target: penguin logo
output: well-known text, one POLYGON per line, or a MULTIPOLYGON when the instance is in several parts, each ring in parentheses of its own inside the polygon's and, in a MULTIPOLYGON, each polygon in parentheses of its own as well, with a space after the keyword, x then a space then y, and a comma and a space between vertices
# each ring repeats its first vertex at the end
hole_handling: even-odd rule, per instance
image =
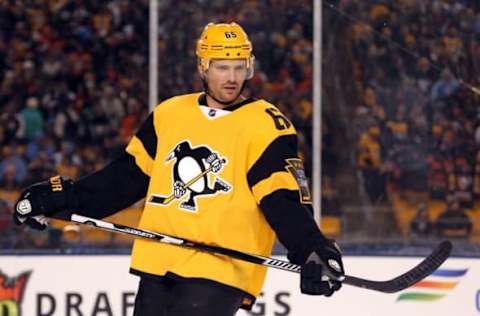
POLYGON ((162 196, 153 194, 147 203, 159 205, 167 205, 177 199, 182 201, 179 206, 182 209, 193 212, 197 211, 196 199, 199 197, 229 192, 233 187, 217 175, 212 185, 210 180, 209 173, 218 174, 227 163, 226 158, 222 157, 205 145, 192 147, 191 143, 187 140, 176 145, 166 158, 166 164, 170 163, 175 160, 173 167, 173 186, 172 193, 168 196, 162 196))

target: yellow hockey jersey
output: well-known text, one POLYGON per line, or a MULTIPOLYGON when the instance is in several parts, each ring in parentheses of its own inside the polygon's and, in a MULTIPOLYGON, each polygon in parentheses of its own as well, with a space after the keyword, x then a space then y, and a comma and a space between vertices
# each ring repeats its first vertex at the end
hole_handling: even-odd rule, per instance
MULTIPOLYGON (((139 224, 139 228, 179 237, 206 244, 228 248, 259 255, 270 256, 276 234, 267 222, 259 206, 263 198, 278 190, 296 191, 300 203, 310 203, 310 196, 301 161, 291 151, 292 147, 283 149, 283 140, 296 138, 296 132, 290 121, 285 118, 275 106, 263 100, 252 100, 234 109, 213 109, 200 104, 201 93, 172 97, 158 105, 151 115, 151 128, 143 128, 142 135, 134 136, 125 150, 133 156, 138 167, 150 178, 144 211, 139 224), (277 152, 286 152, 284 159, 276 156, 277 152), (145 139, 157 139, 147 147, 145 139)), ((204 278, 225 284, 242 290, 256 297, 260 293, 266 273, 265 267, 223 256, 137 238, 133 246, 131 267, 133 271, 161 276, 169 272, 188 278, 204 278)))

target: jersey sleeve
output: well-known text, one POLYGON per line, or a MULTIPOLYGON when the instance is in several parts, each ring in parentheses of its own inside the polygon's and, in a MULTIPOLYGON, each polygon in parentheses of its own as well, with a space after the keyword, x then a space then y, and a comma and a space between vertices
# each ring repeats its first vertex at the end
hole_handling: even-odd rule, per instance
POLYGON ((77 206, 75 211, 81 214, 95 218, 103 218, 115 213, 131 205, 146 196, 157 145, 157 137, 155 132, 153 116, 152 112, 129 143, 124 152, 117 158, 100 170, 82 178, 75 182, 74 187, 74 194, 77 201, 77 206))
POLYGON ((282 189, 294 191, 298 192, 298 201, 302 204, 311 204, 311 197, 307 179, 303 168, 303 164, 302 160, 298 158, 297 149, 297 136, 295 132, 291 134, 280 135, 273 139, 261 153, 255 163, 248 171, 247 178, 250 187, 258 204, 260 204, 263 198, 278 190, 282 189))
POLYGON ((255 158, 247 174, 248 184, 267 221, 275 232, 281 243, 287 248, 289 260, 298 264, 302 264, 317 242, 321 242, 325 238, 319 229, 313 217, 310 192, 302 161, 298 156, 297 136, 294 128, 287 120, 285 124, 275 124, 270 130, 266 129, 254 138, 254 143, 250 149, 250 156, 255 158))
POLYGON ((133 136, 128 145, 126 149, 126 152, 131 155, 134 159, 137 166, 141 169, 143 173, 150 177, 156 153, 157 143, 157 138, 155 130, 154 122, 154 118, 155 112, 152 112, 148 117, 139 130, 136 135, 133 136))
POLYGON ((248 148, 248 165, 247 180, 255 199, 258 204, 267 196, 281 189, 286 190, 298 192, 298 200, 300 204, 311 204, 311 198, 307 179, 303 167, 303 161, 298 156, 297 134, 293 125, 275 106, 267 104, 263 111, 256 112, 254 126, 251 132, 250 142, 248 148))

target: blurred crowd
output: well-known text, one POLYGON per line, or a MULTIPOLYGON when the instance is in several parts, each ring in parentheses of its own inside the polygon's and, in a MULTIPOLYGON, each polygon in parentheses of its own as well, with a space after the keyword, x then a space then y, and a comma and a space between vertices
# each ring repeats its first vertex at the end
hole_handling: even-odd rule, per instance
MULTIPOLYGON (((340 52, 354 91, 350 98, 348 133, 355 133, 357 169, 370 205, 390 205, 399 218, 413 210, 406 218, 405 230, 411 235, 427 236, 448 232, 463 238, 478 229, 480 204, 480 93, 476 88, 480 83, 480 6, 474 1, 435 0, 405 0, 383 1, 331 0, 336 16, 350 16, 341 40, 346 42, 346 52, 340 52)), ((58 247, 64 242, 61 231, 50 230, 48 234, 17 229, 9 221, 12 207, 22 187, 58 174, 77 179, 98 169, 116 156, 148 114, 148 0, 78 1, 74 0, 24 1, 0 1, 0 245, 4 248, 58 247)), ((300 153, 305 161, 307 174, 311 174, 312 112, 313 2, 308 0, 192 1, 159 0, 159 78, 158 93, 160 101, 178 94, 202 91, 202 84, 196 73, 195 41, 207 22, 236 21, 244 27, 253 43, 256 58, 255 75, 245 89, 246 95, 265 99, 277 105, 293 122, 298 130, 300 153)), ((322 215, 342 216, 342 207, 339 202, 336 175, 339 158, 333 143, 337 127, 335 122, 323 120, 322 215)), ((110 245, 113 238, 103 236, 103 245, 110 245)), ((332 80, 336 74, 324 75, 324 80, 332 80)))
MULTIPOLYGON (((0 207, 0 218, 7 218, 20 188, 32 183, 43 180, 55 174, 61 174, 74 179, 98 169, 116 154, 128 140, 134 130, 147 114, 146 95, 146 80, 148 27, 144 22, 149 10, 145 2, 112 1, 107 3, 99 1, 0 1, 0 197, 3 201, 0 207)), ((32 234, 16 234, 15 247, 21 247, 30 243, 32 234)), ((33 240, 43 240, 36 235, 33 240)), ((7 220, 0 220, 6 225, 7 220)))
POLYGON ((146 5, 140 3, 133 5, 126 1, 114 1, 104 5, 99 2, 61 1, 1 1, 0 6, 0 103, 2 110, 0 116, 0 143, 1 147, 0 182, 3 188, 20 187, 40 180, 54 173, 60 173, 75 178, 91 171, 115 155, 116 150, 127 141, 133 130, 147 113, 146 101, 145 72, 147 65, 146 45, 147 31, 144 21, 147 10, 146 5))
MULTIPOLYGON (((147 103, 148 87, 148 1, 113 0, 109 1, 50 0, 46 1, 0 1, 0 243, 3 248, 32 247, 32 239, 37 247, 52 245, 47 242, 43 243, 36 233, 11 234, 16 228, 10 224, 10 215, 12 206, 22 187, 58 174, 76 179, 99 168, 117 155, 149 112, 147 103)), ((256 57, 256 73, 245 91, 252 96, 264 98, 277 105, 294 123, 299 131, 300 149, 306 161, 307 173, 310 168, 312 97, 312 1, 267 0, 263 1, 166 1, 159 1, 159 100, 179 94, 202 90, 202 85, 196 74, 195 41, 207 22, 236 21, 244 27, 251 39, 256 57)))
POLYGON ((393 203, 392 195, 397 195, 418 209, 410 228, 420 233, 428 231, 433 224, 441 234, 452 227, 464 231, 466 237, 471 231, 474 217, 478 218, 476 201, 480 198, 480 91, 475 89, 480 82, 480 5, 474 1, 433 0, 429 1, 398 0, 394 1, 341 1, 342 9, 357 18, 350 26, 349 48, 353 60, 352 71, 357 99, 353 110, 357 140, 357 167, 360 171, 368 198, 374 203, 393 203), (432 218, 431 209, 432 201, 441 201, 445 207, 432 218), (435 221, 419 225, 422 217, 435 221))

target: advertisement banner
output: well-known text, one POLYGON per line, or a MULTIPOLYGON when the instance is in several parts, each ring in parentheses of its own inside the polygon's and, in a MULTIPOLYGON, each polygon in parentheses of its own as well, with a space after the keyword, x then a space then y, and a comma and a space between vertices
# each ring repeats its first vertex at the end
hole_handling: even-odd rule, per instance
MULTIPOLYGON (((263 291, 263 295, 259 298, 250 315, 285 315, 312 316, 317 315, 394 316, 480 316, 480 259, 459 259, 453 258, 447 260, 435 273, 414 286, 398 293, 386 294, 344 285, 340 291, 329 298, 304 295, 300 293, 298 276, 276 270, 270 269, 263 291)), ((344 261, 347 274, 373 280, 386 280, 397 276, 410 269, 420 262, 422 258, 346 257, 344 261)), ((245 313, 239 314, 243 316, 250 314, 245 313)))
POLYGON ((136 290, 138 283, 138 278, 129 273, 129 256, 69 256, 0 256, 0 316, 76 316, 99 315, 123 316, 132 315, 136 290))
MULTIPOLYGON (((128 273, 129 263, 129 256, 0 256, 0 316, 128 316, 132 315, 136 289, 138 284, 138 278, 128 273)), ((344 285, 340 292, 330 298, 302 295, 299 291, 299 275, 270 268, 262 294, 251 312, 238 312, 240 316, 259 315, 284 315, 307 316, 311 315, 400 316, 425 316, 429 315, 442 316, 480 316, 480 259, 451 258, 431 276, 415 286, 395 294, 384 294, 344 285)), ((345 257, 346 274, 377 280, 383 280, 397 276, 417 264, 422 258, 374 257, 345 257)))

